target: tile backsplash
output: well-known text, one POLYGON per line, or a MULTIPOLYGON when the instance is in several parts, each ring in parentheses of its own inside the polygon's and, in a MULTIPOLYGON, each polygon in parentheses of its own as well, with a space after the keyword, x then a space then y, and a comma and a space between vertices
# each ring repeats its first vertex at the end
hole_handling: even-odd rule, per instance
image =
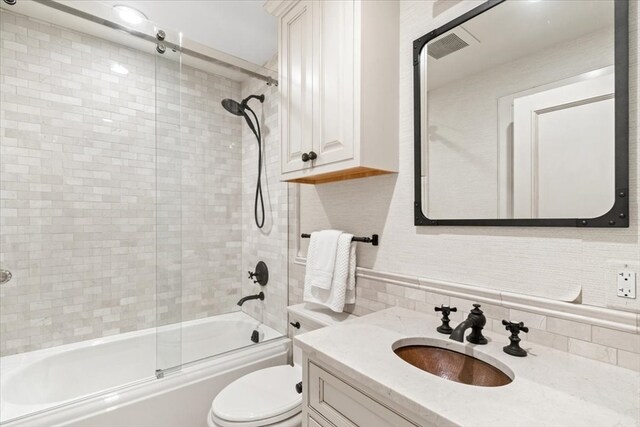
MULTIPOLYGON (((576 320, 566 320, 567 314, 559 310, 521 307, 517 309, 511 308, 506 298, 504 304, 500 302, 501 296, 496 292, 496 303, 485 303, 486 295, 470 292, 464 296, 445 288, 441 288, 436 284, 421 286, 415 278, 406 279, 395 277, 390 277, 370 271, 364 274, 358 273, 356 292, 356 303, 345 310, 360 316, 394 306, 398 306, 435 315, 434 308, 443 304, 458 308, 457 312, 451 313, 452 327, 466 318, 474 303, 481 302, 481 308, 487 318, 486 329, 504 334, 505 344, 508 345, 508 334, 501 323, 503 319, 515 322, 524 322, 529 328, 529 333, 521 333, 522 347, 526 349, 528 343, 535 343, 581 356, 626 368, 640 371, 640 338, 638 316, 631 314, 627 317, 631 319, 623 325, 612 322, 590 320, 588 316, 573 316, 576 320), (609 324, 608 328, 594 323, 609 324), (550 314, 539 314, 542 310, 550 314)), ((302 290, 304 278, 304 265, 298 260, 290 264, 290 304, 302 303, 302 290)), ((606 310, 599 315, 606 320, 606 310)))

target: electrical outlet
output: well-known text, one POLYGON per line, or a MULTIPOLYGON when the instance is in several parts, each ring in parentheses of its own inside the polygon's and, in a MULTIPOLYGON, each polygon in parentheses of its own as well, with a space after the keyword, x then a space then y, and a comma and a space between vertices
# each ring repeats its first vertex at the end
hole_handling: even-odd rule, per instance
POLYGON ((635 313, 640 313, 640 297, 636 296, 635 298, 624 297, 624 292, 621 297, 617 291, 627 286, 637 293, 638 291, 637 287, 638 275, 640 272, 640 259, 637 258, 633 259, 610 259, 604 264, 602 280, 606 284, 605 299, 605 306, 611 309, 618 310, 629 311, 635 313), (620 277, 620 273, 631 273, 636 279, 636 286, 630 287, 629 283, 633 277, 626 276, 630 280, 624 281, 624 274, 620 277))
POLYGON ((636 273, 631 271, 619 271, 617 275, 617 293, 618 297, 636 299, 636 273))

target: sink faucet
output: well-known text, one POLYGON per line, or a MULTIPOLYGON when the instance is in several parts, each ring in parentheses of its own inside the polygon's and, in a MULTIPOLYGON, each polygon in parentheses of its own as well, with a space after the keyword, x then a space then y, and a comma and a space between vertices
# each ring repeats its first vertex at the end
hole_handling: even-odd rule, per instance
POLYGON ((262 301, 265 299, 264 293, 262 292, 258 293, 260 294, 255 295, 247 296, 240 299, 237 304, 238 306, 242 306, 246 301, 251 300, 258 299, 262 301))
POLYGON ((482 330, 486 322, 486 318, 480 308, 480 304, 473 304, 474 308, 470 312, 466 320, 460 323, 453 331, 450 336, 450 339, 463 342, 464 333, 469 327, 473 330, 467 337, 467 341, 474 344, 487 344, 487 339, 482 334, 482 330))

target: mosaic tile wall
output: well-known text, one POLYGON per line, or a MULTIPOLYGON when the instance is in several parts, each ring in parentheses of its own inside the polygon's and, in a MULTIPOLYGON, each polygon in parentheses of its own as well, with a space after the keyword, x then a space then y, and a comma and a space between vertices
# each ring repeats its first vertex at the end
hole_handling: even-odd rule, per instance
MULTIPOLYGON (((266 215, 264 227, 258 230, 254 220, 254 205, 258 160, 258 150, 255 137, 247 126, 243 126, 243 183, 242 220, 243 234, 242 257, 242 271, 253 270, 257 262, 261 260, 267 264, 270 276, 269 283, 263 288, 248 279, 245 273, 242 278, 244 296, 264 291, 265 301, 250 301, 243 306, 243 311, 281 332, 286 334, 287 326, 288 276, 287 252, 288 226, 288 184, 280 181, 280 134, 278 124, 278 108, 280 95, 277 86, 267 86, 262 80, 250 79, 242 85, 242 97, 252 94, 265 94, 265 103, 260 107, 258 102, 254 101, 250 104, 260 119, 264 140, 262 181, 266 215)), ((273 58, 265 67, 271 69, 277 69, 277 58, 273 58)))
POLYGON ((240 296, 241 228, 241 122, 221 109, 220 99, 240 97, 240 83, 180 65, 169 54, 156 62, 156 56, 4 11, 0 15, 0 118, 2 266, 13 271, 13 280, 0 288, 0 355, 6 355, 155 326, 158 322, 169 323, 237 310, 235 303, 240 296))

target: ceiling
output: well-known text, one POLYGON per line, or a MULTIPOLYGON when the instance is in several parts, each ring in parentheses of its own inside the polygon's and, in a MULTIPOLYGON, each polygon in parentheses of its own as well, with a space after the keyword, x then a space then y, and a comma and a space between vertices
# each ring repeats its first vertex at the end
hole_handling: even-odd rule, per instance
POLYGON ((263 11, 264 0, 102 0, 102 3, 112 6, 118 4, 130 6, 145 14, 148 18, 160 27, 164 26, 168 29, 182 32, 184 37, 199 43, 262 66, 277 53, 277 19, 263 11))

